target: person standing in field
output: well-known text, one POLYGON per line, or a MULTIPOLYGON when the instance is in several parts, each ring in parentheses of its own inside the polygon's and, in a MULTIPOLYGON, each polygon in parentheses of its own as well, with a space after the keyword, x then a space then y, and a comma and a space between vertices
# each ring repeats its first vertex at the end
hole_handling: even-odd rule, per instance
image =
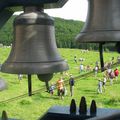
POLYGON ((106 86, 105 88, 107 80, 106 75, 103 75, 103 85, 102 85, 105 93, 106 86))
POLYGON ((21 81, 23 76, 22 74, 18 74, 18 78, 20 82, 21 81))
POLYGON ((113 80, 115 77, 114 71, 112 69, 110 73, 109 73, 110 85, 114 84, 113 83, 113 80))
POLYGON ((119 71, 117 67, 114 71, 115 77, 117 82, 118 79, 119 71))
POLYGON ((73 96, 74 87, 74 83, 75 83, 74 79, 72 75, 70 75, 69 83, 70 87, 70 95, 73 96))
POLYGON ((95 63, 95 66, 99 66, 99 62, 97 60, 95 63))
POLYGON ((60 96, 61 99, 63 99, 64 93, 64 82, 62 76, 57 82, 56 86, 57 84, 58 96, 60 96))
POLYGON ((89 64, 88 66, 87 64, 86 69, 87 72, 92 70, 91 66, 89 64))
POLYGON ((114 64, 114 57, 112 57, 111 61, 111 65, 114 64))
POLYGON ((50 94, 53 95, 54 93, 55 85, 52 83, 49 89, 50 94))
POLYGON ((80 64, 80 73, 83 72, 84 68, 83 64, 80 64))
POLYGON ((98 81, 98 87, 97 92, 101 94, 102 92, 102 87, 103 83, 100 78, 98 81))
POLYGON ((96 78, 99 68, 98 66, 95 66, 94 70, 95 74, 94 72, 95 76, 96 78))
POLYGON ((74 56, 74 62, 77 63, 77 58, 78 57, 74 56))

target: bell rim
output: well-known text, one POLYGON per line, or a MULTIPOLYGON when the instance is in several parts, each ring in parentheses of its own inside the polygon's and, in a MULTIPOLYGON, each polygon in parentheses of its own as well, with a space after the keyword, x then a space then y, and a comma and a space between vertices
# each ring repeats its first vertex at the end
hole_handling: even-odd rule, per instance
POLYGON ((108 30, 104 31, 106 30, 102 31, 101 29, 101 31, 97 31, 83 32, 79 32, 81 33, 77 35, 75 39, 76 42, 85 43, 105 43, 105 42, 109 43, 113 43, 120 42, 120 30, 112 30, 106 31, 108 30))
POLYGON ((68 64, 64 61, 61 62, 47 63, 48 64, 44 63, 36 63, 32 64, 28 63, 7 63, 7 62, 3 64, 1 68, 1 72, 13 74, 46 74, 60 72, 68 70, 69 68, 68 64))

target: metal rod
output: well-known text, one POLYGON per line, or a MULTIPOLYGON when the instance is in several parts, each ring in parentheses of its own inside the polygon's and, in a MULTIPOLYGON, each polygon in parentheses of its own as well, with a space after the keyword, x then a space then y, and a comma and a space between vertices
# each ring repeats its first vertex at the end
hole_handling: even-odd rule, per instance
POLYGON ((31 78, 31 74, 28 74, 28 95, 31 96, 32 94, 32 83, 31 78))
POLYGON ((104 65, 103 52, 103 43, 101 43, 100 42, 99 47, 100 59, 101 71, 102 73, 104 70, 104 65))
POLYGON ((49 82, 47 81, 45 81, 46 89, 48 93, 49 91, 49 82))

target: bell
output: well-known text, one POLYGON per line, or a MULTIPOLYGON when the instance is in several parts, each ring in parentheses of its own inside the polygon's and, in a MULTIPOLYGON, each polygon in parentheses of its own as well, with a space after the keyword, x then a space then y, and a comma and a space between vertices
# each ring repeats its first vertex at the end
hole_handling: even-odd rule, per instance
POLYGON ((116 47, 115 45, 117 51, 120 52, 120 0, 88 0, 88 12, 86 22, 83 28, 80 33, 80 34, 77 35, 75 39, 76 39, 77 42, 86 43, 99 43, 100 60, 101 66, 101 71, 102 71, 106 70, 104 68, 103 51, 103 44, 107 43, 111 43, 112 42, 116 43, 116 47))
POLYGON ((10 54, 8 58, 2 66, 1 71, 3 72, 15 74, 36 74, 44 76, 46 75, 51 77, 54 72, 59 72, 64 71, 68 69, 68 66, 66 62, 62 59, 57 50, 55 39, 54 21, 53 18, 44 13, 42 7, 30 7, 30 6, 24 8, 24 13, 23 13, 15 18, 14 23, 14 38, 15 40, 12 45, 12 49, 10 54))
POLYGON ((83 28, 80 33, 80 34, 77 35, 76 40, 77 41, 83 43, 101 43, 120 42, 120 0, 88 0, 88 13, 86 22, 83 28))

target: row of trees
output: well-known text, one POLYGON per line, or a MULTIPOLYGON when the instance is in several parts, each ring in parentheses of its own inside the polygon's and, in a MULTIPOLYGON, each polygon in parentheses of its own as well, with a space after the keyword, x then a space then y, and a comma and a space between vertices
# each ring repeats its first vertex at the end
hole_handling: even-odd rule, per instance
MULTIPOLYGON (((54 18, 55 20, 55 31, 56 41, 58 48, 77 48, 93 50, 97 50, 99 46, 98 44, 86 43, 76 43, 75 39, 76 35, 80 33, 80 31, 82 28, 84 24, 84 22, 80 21, 71 20, 67 20, 59 18, 54 18)), ((12 16, 2 29, 0 31, 0 43, 2 43, 4 45, 10 45, 12 43, 13 39, 13 21, 16 16, 12 16)), ((107 45, 105 48, 105 50, 113 50, 114 48, 112 43, 111 45, 107 45)))

